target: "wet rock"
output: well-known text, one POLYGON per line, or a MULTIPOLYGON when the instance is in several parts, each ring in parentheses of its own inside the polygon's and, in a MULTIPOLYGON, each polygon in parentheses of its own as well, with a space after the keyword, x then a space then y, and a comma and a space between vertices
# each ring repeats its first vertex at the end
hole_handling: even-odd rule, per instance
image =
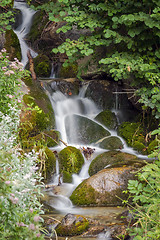
POLYGON ((65 79, 59 79, 49 82, 47 85, 49 88, 50 93, 53 93, 53 91, 56 92, 54 91, 59 91, 63 93, 64 95, 69 96, 77 95, 79 91, 79 82, 74 78, 69 78, 65 79))
POLYGON ((80 215, 77 215, 71 214, 70 213, 65 216, 55 229, 59 237, 60 236, 69 236, 78 235, 82 233, 88 228, 89 224, 88 220, 84 217, 80 215))
POLYGON ((107 151, 109 152, 105 152, 97 156, 91 163, 89 169, 89 175, 91 176, 95 174, 99 171, 105 168, 111 168, 114 166, 132 165, 136 167, 141 167, 145 164, 143 160, 139 160, 137 156, 130 154, 118 151, 107 151))
POLYGON ((109 110, 107 110, 100 112, 95 118, 95 120, 99 122, 109 129, 116 129, 117 125, 118 125, 117 120, 115 113, 114 113, 109 110))
POLYGON ((66 127, 67 131, 68 141, 72 143, 90 144, 93 143, 97 142, 98 140, 102 138, 110 135, 109 131, 108 131, 102 127, 102 126, 87 118, 77 115, 74 114, 74 115, 66 117, 65 122, 66 127), (75 126, 77 127, 74 127, 75 126))
POLYGON ((75 189, 70 197, 71 201, 76 205, 81 206, 113 206, 122 205, 122 200, 128 198, 127 194, 124 194, 123 191, 128 189, 127 188, 128 184, 128 180, 136 178, 135 177, 134 172, 136 168, 132 166, 122 166, 124 167, 120 167, 108 169, 104 169, 100 171, 96 174, 85 180, 75 189))
POLYGON ((125 210, 127 211, 124 211, 120 214, 118 215, 116 219, 119 220, 129 226, 130 225, 134 224, 136 220, 136 216, 134 212, 130 210, 125 210))
POLYGON ((5 42, 4 46, 9 54, 9 60, 12 61, 15 59, 13 58, 17 58, 20 62, 21 58, 21 50, 18 38, 17 36, 12 29, 11 30, 7 30, 5 36, 5 42))
POLYGON ((102 141, 102 142, 99 143, 99 147, 101 148, 110 150, 121 149, 123 148, 123 144, 121 140, 119 140, 121 139, 115 136, 111 136, 106 138, 105 137, 102 141))
POLYGON ((84 159, 79 149, 76 148, 71 146, 69 146, 60 151, 59 156, 59 164, 60 172, 63 173, 63 181, 66 182, 72 182, 72 174, 75 173, 79 173, 83 164, 84 164, 84 159))

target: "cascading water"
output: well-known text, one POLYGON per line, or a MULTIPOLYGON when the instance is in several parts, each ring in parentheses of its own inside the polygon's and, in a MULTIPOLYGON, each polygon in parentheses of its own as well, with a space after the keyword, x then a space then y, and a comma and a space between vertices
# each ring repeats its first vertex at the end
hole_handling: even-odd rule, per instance
POLYGON ((14 31, 18 37, 21 48, 21 53, 22 57, 21 61, 25 67, 28 61, 27 52, 29 49, 33 58, 37 56, 37 53, 32 50, 27 44, 25 40, 26 35, 29 33, 32 23, 32 21, 33 17, 36 12, 32 9, 28 7, 27 3, 22 1, 17 1, 15 0, 14 3, 14 8, 18 9, 21 11, 22 15, 22 21, 21 25, 17 27, 14 31))
MULTIPOLYGON (((83 143, 79 141, 78 135, 78 131, 83 131, 83 129, 80 129, 75 120, 75 116, 81 117, 85 117, 85 119, 90 119, 99 125, 101 125, 94 120, 94 118, 101 110, 97 108, 96 104, 91 100, 85 97, 85 95, 88 85, 84 84, 77 96, 67 95, 69 94, 64 94, 58 90, 56 84, 55 83, 55 87, 56 91, 51 94, 47 92, 53 107, 55 115, 56 125, 57 130, 61 133, 61 137, 62 141, 69 145, 75 146, 77 148, 88 147, 95 148, 95 151, 90 159, 85 159, 85 163, 82 168, 79 174, 72 174, 72 184, 68 184, 64 183, 62 184, 66 189, 67 194, 63 195, 55 196, 52 192, 51 194, 53 198, 50 199, 50 205, 59 210, 65 212, 73 212, 74 210, 69 199, 67 199, 75 188, 85 179, 89 177, 88 171, 90 163, 96 156, 105 151, 108 151, 105 149, 101 149, 93 145, 89 145, 83 143), (62 200, 64 196, 64 201, 62 200)), ((136 155, 136 152, 131 148, 127 147, 127 146, 123 139, 119 137, 123 144, 123 152, 127 152, 136 155)), ((49 184, 58 185, 58 171, 54 177, 52 182, 49 184)), ((64 144, 61 143, 58 147, 53 149, 59 151, 64 148, 64 144)), ((110 131, 112 136, 117 136, 116 131, 110 131)), ((103 126, 103 128, 108 129, 103 126)))

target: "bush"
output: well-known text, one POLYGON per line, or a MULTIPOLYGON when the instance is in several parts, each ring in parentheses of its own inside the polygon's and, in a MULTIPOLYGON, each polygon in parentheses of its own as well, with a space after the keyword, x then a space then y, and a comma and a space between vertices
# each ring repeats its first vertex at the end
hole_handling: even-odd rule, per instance
MULTIPOLYGON (((135 205, 134 209, 136 218, 137 219, 136 226, 131 230, 131 234, 134 236, 133 240, 146 240, 150 239, 155 240, 160 239, 160 220, 159 222, 160 216, 160 140, 156 140, 158 141, 158 146, 155 150, 149 157, 154 157, 157 159, 152 163, 147 163, 141 170, 137 175, 138 180, 130 180, 129 183, 128 188, 133 198, 133 202, 135 205)), ((160 127, 159 130, 155 130, 152 134, 160 134, 160 127)))

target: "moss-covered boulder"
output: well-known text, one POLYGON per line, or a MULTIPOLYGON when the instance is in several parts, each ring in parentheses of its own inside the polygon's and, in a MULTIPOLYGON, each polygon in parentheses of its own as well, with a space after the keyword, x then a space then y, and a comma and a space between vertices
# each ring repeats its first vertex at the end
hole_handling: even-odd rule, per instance
POLYGON ((144 130, 141 125, 140 123, 132 122, 124 122, 118 127, 118 131, 119 135, 125 139, 129 147, 130 146, 134 148, 134 149, 143 154, 147 154, 146 148, 145 135, 144 130))
POLYGON ((121 140, 119 140, 121 139, 115 136, 110 136, 106 138, 105 138, 99 143, 99 147, 101 148, 110 150, 121 149, 123 148, 123 144, 121 140))
POLYGON ((104 169, 99 172, 96 174, 85 180, 75 189, 70 197, 71 201, 76 205, 81 206, 113 206, 122 205, 122 200, 126 199, 128 197, 127 194, 124 194, 123 191, 127 190, 128 182, 128 180, 133 179, 135 178, 133 172, 131 171, 136 169, 135 168, 131 166, 123 166, 125 167, 120 167, 108 169, 104 169))
POLYGON ((91 176, 95 174, 99 171, 105 168, 110 168, 114 166, 132 165, 135 165, 140 167, 144 165, 144 164, 143 160, 139 160, 137 157, 137 156, 130 154, 118 151, 107 151, 109 152, 105 152, 99 155, 94 159, 93 160, 90 165, 89 170, 89 175, 91 176))
POLYGON ((89 225, 89 224, 88 220, 84 217, 80 215, 71 214, 69 213, 62 219, 61 223, 59 223, 55 229, 58 236, 70 236, 79 235, 86 231, 89 225))
POLYGON ((18 38, 17 36, 12 29, 11 30, 7 30, 5 36, 5 42, 4 46, 9 54, 9 60, 12 61, 15 59, 13 58, 17 58, 20 62, 21 58, 21 50, 18 38))
POLYGON ((115 113, 114 113, 109 110, 107 110, 100 112, 95 118, 95 120, 99 122, 105 126, 109 129, 116 129, 117 125, 118 125, 117 120, 115 113))
POLYGON ((35 58, 34 59, 34 66, 35 72, 37 76, 38 77, 49 77, 51 73, 51 63, 49 59, 46 55, 40 54, 35 58))
POLYGON ((76 148, 71 146, 69 146, 60 151, 59 156, 59 166, 61 174, 63 171, 63 181, 66 182, 72 182, 72 174, 75 173, 79 173, 81 169, 83 164, 84 164, 84 159, 79 149, 76 148))
POLYGON ((74 115, 66 117, 65 122, 66 127, 67 131, 68 141, 71 143, 75 143, 88 144, 95 143, 100 139, 102 138, 110 135, 110 133, 100 125, 93 121, 87 118, 77 115, 74 114, 74 115), (74 127, 75 126, 77 127, 74 127))

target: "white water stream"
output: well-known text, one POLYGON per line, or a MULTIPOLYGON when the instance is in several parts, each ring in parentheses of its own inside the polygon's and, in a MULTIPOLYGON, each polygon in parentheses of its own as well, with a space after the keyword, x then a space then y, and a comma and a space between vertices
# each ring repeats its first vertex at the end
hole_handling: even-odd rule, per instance
POLYGON ((29 32, 32 24, 32 20, 34 15, 36 12, 27 5, 27 3, 21 1, 17 1, 15 0, 14 3, 14 8, 18 9, 21 11, 22 17, 22 21, 21 25, 17 27, 14 31, 18 37, 21 48, 21 53, 22 57, 21 61, 23 64, 25 69, 25 67, 28 61, 27 52, 29 49, 33 58, 37 56, 37 53, 32 50, 28 45, 25 40, 26 36, 29 32))
MULTIPOLYGON (((58 195, 53 194, 53 192, 50 192, 49 195, 52 196, 49 201, 49 205, 60 211, 65 213, 79 211, 76 209, 75 211, 74 207, 68 197, 69 197, 74 189, 85 179, 89 177, 88 171, 91 161, 98 155, 103 152, 105 152, 108 150, 96 147, 93 145, 82 145, 82 143, 78 143, 75 133, 77 128, 76 123, 73 119, 74 114, 88 118, 100 125, 104 128, 108 130, 106 127, 96 122, 94 118, 101 110, 96 105, 93 101, 85 97, 85 94, 88 86, 86 83, 81 89, 77 96, 70 96, 66 95, 59 91, 55 91, 52 95, 47 92, 54 110, 56 123, 56 128, 61 134, 61 139, 68 145, 74 146, 79 149, 83 147, 88 148, 86 147, 94 148, 95 150, 90 159, 86 160, 84 156, 85 162, 79 174, 72 174, 72 184, 63 183, 61 187, 63 190, 63 194, 58 195), (67 124, 65 123, 67 118, 67 124), (69 133, 69 139, 67 133, 69 133), (76 144, 73 143, 76 142, 76 144)), ((144 159, 144 156, 138 154, 131 148, 127 146, 125 142, 122 138, 118 136, 121 140, 124 148, 121 151, 136 155, 144 159)), ((49 183, 55 185, 59 184, 58 183, 59 173, 58 161, 57 164, 57 172, 53 177, 53 181, 49 183)), ((65 147, 62 142, 58 147, 53 149, 59 151, 65 147)), ((110 131, 111 136, 117 136, 117 131, 110 131)))

